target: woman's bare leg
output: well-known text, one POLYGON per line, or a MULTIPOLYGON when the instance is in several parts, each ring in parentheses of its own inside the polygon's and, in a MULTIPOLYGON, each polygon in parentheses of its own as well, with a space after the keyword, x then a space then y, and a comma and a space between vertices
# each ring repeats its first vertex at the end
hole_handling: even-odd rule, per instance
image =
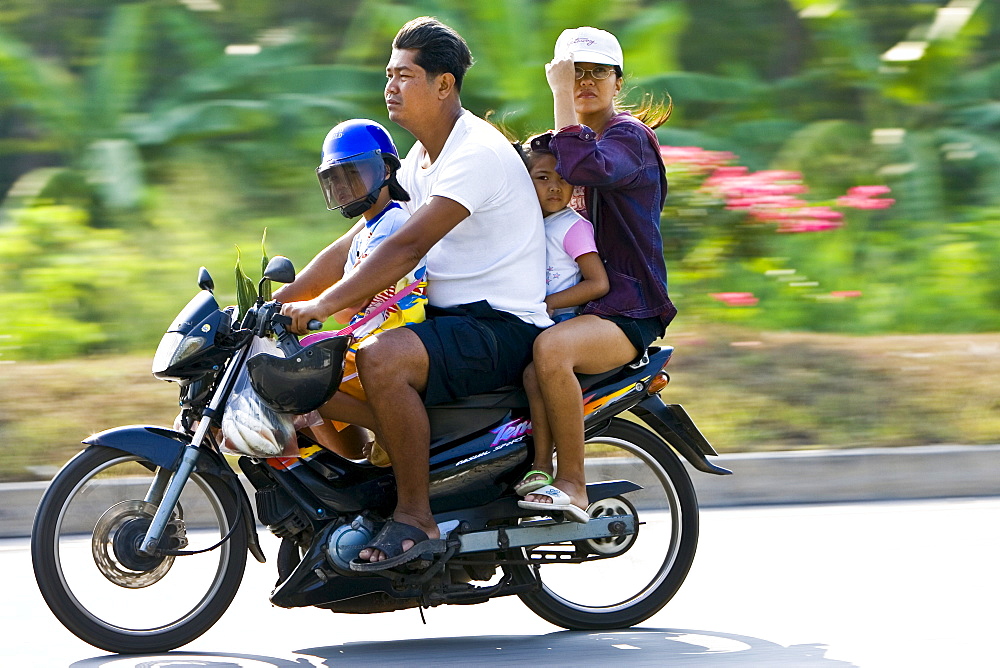
MULTIPOLYGON (((620 328, 610 321, 591 315, 582 315, 563 322, 542 332, 535 341, 533 351, 533 364, 552 440, 555 444, 558 465, 554 485, 570 496, 573 504, 584 509, 588 506, 584 460, 583 404, 580 384, 574 373, 593 374, 602 373, 631 362, 638 353, 620 328)), ((526 501, 550 502, 550 498, 530 493, 526 501)))

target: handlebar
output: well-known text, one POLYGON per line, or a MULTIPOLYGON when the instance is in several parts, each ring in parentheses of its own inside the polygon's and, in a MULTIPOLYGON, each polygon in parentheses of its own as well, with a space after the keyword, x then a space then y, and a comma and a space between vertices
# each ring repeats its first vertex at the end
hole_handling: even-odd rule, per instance
MULTIPOLYGON (((293 319, 280 313, 282 303, 275 300, 262 304, 259 308, 257 314, 257 325, 255 329, 255 335, 263 337, 273 332, 277 337, 279 346, 288 356, 297 353, 302 347, 297 338, 289 329, 293 319)), ((323 325, 321 321, 313 319, 309 321, 307 328, 312 331, 321 329, 323 325)))

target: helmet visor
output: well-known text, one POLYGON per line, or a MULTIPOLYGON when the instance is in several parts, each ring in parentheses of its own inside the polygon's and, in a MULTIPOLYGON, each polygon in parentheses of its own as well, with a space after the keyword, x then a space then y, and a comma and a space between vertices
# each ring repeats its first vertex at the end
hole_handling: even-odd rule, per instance
POLYGON ((317 168, 317 175, 326 200, 328 210, 334 210, 349 205, 365 198, 371 193, 381 187, 385 180, 385 164, 380 151, 376 150, 339 159, 331 164, 324 164, 317 168))

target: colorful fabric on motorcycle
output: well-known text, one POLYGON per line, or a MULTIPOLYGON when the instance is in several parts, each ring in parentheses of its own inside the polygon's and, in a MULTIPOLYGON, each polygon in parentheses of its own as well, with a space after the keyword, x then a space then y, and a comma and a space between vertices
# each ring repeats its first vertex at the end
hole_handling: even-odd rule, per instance
MULTIPOLYGON (((415 281, 420 281, 416 289, 354 331, 355 343, 351 350, 356 350, 357 343, 377 332, 401 326, 408 323, 422 322, 425 318, 425 306, 427 302, 426 268, 423 259, 418 266, 395 284, 377 294, 366 307, 351 319, 350 324, 359 321, 384 302, 391 300, 397 292, 415 281)), ((391 202, 380 214, 366 223, 364 228, 354 236, 344 272, 345 278, 355 271, 358 265, 387 238, 405 224, 409 217, 396 202, 391 202)))
POLYGON ((415 281, 418 286, 389 307, 366 322, 353 332, 355 340, 352 350, 357 350, 357 344, 362 340, 378 332, 402 326, 409 323, 416 323, 425 321, 426 294, 427 286, 425 278, 426 268, 422 265, 392 286, 377 294, 365 309, 352 318, 350 324, 353 324, 365 317, 384 302, 392 300, 396 294, 415 281))
MULTIPOLYGON (((356 355, 354 350, 348 350, 345 356, 343 378, 337 390, 361 401, 367 401, 366 394, 360 382, 356 364, 356 355)), ((338 432, 349 426, 349 423, 331 420, 331 422, 338 432)))

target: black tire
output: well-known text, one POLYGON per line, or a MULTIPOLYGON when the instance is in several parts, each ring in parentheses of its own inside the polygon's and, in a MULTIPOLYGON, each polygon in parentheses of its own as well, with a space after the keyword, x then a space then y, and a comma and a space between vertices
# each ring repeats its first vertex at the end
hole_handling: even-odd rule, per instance
MULTIPOLYGON (((148 513, 149 504, 135 511, 153 477, 154 466, 136 455, 101 446, 91 446, 80 453, 61 470, 45 492, 36 514, 31 537, 32 564, 39 588, 52 613, 75 635, 94 646, 115 653, 156 653, 172 650, 194 640, 212 627, 230 605, 241 583, 246 563, 247 535, 241 526, 220 548, 200 555, 166 557, 153 569, 121 557, 116 543, 105 549, 131 520, 135 525, 135 513, 148 513), (115 526, 114 532, 102 533, 101 527, 107 526, 121 507, 133 508, 115 526), (186 587, 177 578, 208 579, 208 588, 186 587), (86 559, 85 548, 89 541, 91 559, 86 559), (151 619, 162 613, 167 620, 151 619), (193 602, 185 611, 187 597, 193 602)), ((194 473, 186 485, 179 505, 186 526, 187 550, 203 548, 218 542, 237 518, 239 500, 226 482, 214 476, 194 473)))
MULTIPOLYGON (((603 630, 629 627, 643 622, 664 607, 681 587, 693 561, 697 545, 699 525, 697 500, 690 479, 681 462, 668 445, 652 432, 633 423, 616 418, 606 433, 587 441, 589 468, 601 454, 607 456, 607 479, 629 479, 644 486, 644 490, 624 495, 635 507, 642 525, 628 549, 618 556, 582 564, 543 564, 536 567, 543 588, 539 592, 518 595, 526 606, 548 622, 572 630, 603 630), (633 586, 628 579, 640 582, 633 586)), ((536 577, 529 566, 518 566, 511 569, 515 582, 531 582, 536 577)))

